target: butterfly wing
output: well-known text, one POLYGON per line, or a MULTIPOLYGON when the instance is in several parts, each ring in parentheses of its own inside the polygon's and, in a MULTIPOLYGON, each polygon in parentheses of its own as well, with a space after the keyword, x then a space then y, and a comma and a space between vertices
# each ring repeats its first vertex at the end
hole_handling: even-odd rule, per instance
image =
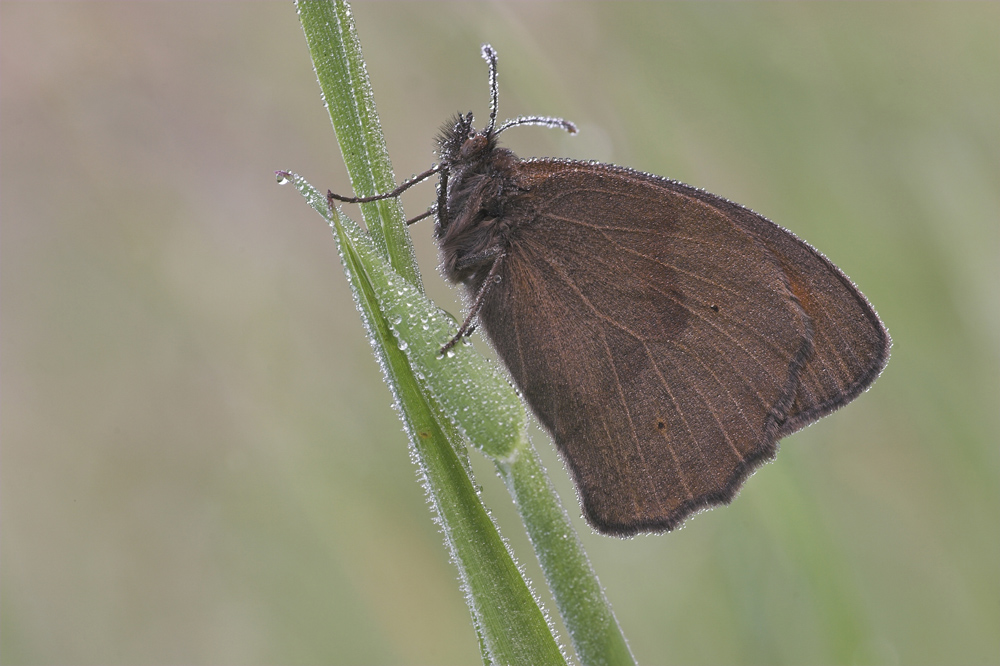
POLYGON ((752 234, 772 252, 787 277, 790 289, 807 315, 812 333, 813 350, 799 376, 799 384, 793 404, 776 435, 783 437, 796 431, 849 402, 872 384, 887 363, 891 341, 881 321, 865 297, 843 272, 818 251, 786 230, 748 209, 725 199, 674 181, 638 174, 650 182, 659 183, 682 196, 690 196, 719 210, 741 228, 752 234))
POLYGON ((479 318, 523 394, 560 449, 574 474, 588 520, 600 531, 621 535, 674 528, 698 508, 729 501, 752 470, 775 453, 777 439, 846 402, 873 380, 885 359, 872 360, 881 326, 864 299, 835 267, 802 242, 750 211, 687 186, 622 169, 547 161, 522 163, 533 196, 513 200, 505 214, 516 223, 497 283, 487 292, 479 318))

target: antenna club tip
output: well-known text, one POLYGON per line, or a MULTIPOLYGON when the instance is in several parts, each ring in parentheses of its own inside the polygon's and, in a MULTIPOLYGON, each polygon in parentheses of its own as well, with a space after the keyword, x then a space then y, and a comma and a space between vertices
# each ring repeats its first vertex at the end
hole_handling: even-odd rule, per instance
POLYGON ((483 58, 487 60, 495 60, 497 56, 496 51, 490 44, 486 43, 482 45, 481 52, 483 58))

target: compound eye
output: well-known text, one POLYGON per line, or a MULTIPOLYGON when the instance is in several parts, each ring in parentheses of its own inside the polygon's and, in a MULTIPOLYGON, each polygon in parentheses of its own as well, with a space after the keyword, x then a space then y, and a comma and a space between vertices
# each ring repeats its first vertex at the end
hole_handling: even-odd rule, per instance
POLYGON ((463 144, 460 153, 461 156, 466 158, 470 157, 483 150, 487 144, 487 140, 485 135, 473 133, 463 144))

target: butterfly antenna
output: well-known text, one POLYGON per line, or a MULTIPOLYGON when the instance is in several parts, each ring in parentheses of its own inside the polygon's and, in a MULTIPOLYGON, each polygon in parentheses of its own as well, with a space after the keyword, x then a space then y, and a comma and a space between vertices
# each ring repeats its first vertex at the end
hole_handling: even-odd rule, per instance
POLYGON ((482 46, 482 56, 487 62, 489 66, 490 76, 491 103, 490 108, 490 118, 489 125, 486 131, 487 136, 491 135, 495 127, 498 110, 498 94, 497 71, 497 53, 489 43, 482 46))
POLYGON ((522 125, 538 125, 553 128, 558 128, 566 131, 571 134, 575 134, 578 130, 574 123, 561 118, 557 118, 540 116, 523 116, 506 121, 496 132, 498 134, 512 127, 522 125))

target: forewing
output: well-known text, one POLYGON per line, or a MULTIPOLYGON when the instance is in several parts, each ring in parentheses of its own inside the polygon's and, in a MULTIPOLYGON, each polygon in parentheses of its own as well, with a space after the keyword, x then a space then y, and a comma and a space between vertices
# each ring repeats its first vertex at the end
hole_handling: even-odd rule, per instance
POLYGON ((675 528, 691 511, 730 499, 753 468, 774 454, 776 440, 796 396, 800 371, 812 349, 809 324, 777 256, 766 244, 710 204, 637 177, 580 165, 534 183, 531 197, 507 211, 517 225, 497 283, 488 292, 479 318, 530 405, 554 438, 574 474, 588 518, 601 531, 620 535, 675 528))
POLYGON ((799 377, 799 384, 793 404, 778 433, 782 437, 796 431, 849 402, 870 386, 881 372, 888 360, 891 339, 878 316, 865 297, 841 270, 811 246, 769 220, 740 205, 689 186, 642 174, 646 177, 681 195, 690 196, 716 208, 765 245, 777 259, 788 280, 792 292, 808 317, 812 336, 813 349, 799 377))

